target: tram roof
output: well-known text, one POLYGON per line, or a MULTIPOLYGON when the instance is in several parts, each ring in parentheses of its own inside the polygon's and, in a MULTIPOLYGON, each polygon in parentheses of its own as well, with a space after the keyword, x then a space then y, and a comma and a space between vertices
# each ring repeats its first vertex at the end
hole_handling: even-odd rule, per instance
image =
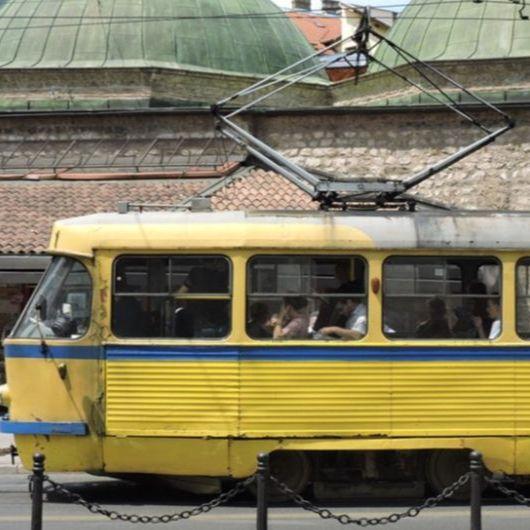
POLYGON ((424 212, 177 212, 139 212, 98 214, 57 221, 54 226, 48 251, 53 254, 65 254, 92 257, 95 250, 154 251, 237 249, 319 249, 323 250, 366 249, 478 249, 493 250, 530 249, 530 212, 471 211, 451 212, 424 212))

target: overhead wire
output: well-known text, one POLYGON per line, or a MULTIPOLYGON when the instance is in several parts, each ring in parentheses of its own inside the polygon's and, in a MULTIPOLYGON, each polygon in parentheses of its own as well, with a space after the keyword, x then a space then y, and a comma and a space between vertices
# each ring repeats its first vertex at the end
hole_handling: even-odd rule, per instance
MULTIPOLYGON (((83 27, 110 25, 157 22, 178 21, 204 20, 204 18, 197 17, 193 18, 165 17, 151 18, 125 19, 113 19, 107 18, 97 22, 83 22, 83 27)), ((527 20, 518 16, 516 17, 503 18, 495 17, 458 17, 458 21, 483 21, 506 22, 527 22, 527 20)), ((440 17, 418 16, 410 17, 404 16, 398 18, 401 20, 406 20, 410 19, 417 20, 442 21, 450 21, 456 19, 453 17, 440 17)), ((0 17, 0 31, 20 31, 28 29, 28 25, 20 26, 1 26, 2 19, 10 21, 9 17, 0 17)), ((53 27, 59 29, 77 27, 81 21, 85 21, 83 16, 71 17, 78 23, 58 24, 54 24, 53 27)), ((31 29, 47 29, 51 26, 48 23, 41 25, 30 25, 31 29)), ((228 19, 232 18, 225 16, 219 18, 228 19)), ((51 19, 55 17, 48 17, 51 19)))

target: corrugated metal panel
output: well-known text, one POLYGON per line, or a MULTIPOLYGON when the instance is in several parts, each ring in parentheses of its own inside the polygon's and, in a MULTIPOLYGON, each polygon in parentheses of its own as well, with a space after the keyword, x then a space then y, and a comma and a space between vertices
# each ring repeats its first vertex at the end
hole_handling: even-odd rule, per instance
POLYGON ((111 435, 174 436, 315 437, 338 436, 352 437, 361 436, 409 437, 438 436, 510 436, 530 433, 530 363, 521 361, 383 361, 369 362, 321 361, 284 361, 236 361, 107 361, 107 433, 111 435))
POLYGON ((514 435, 516 401, 515 392, 515 361, 506 362, 404 363, 393 363, 391 389, 392 395, 392 436, 497 435, 514 435))
POLYGON ((238 411, 238 366, 236 362, 127 362, 107 362, 106 379, 107 383, 106 422, 107 433, 112 435, 131 434, 146 436, 169 435, 210 436, 228 436, 236 434, 238 411))
POLYGON ((524 435, 528 436, 530 433, 530 362, 516 362, 515 365, 516 376, 515 381, 515 393, 516 405, 515 409, 516 431, 516 435, 524 435))
POLYGON ((260 436, 365 435, 388 435, 390 428, 390 390, 389 383, 391 368, 389 363, 299 362, 280 363, 264 362, 243 362, 241 368, 241 434, 249 436, 260 436))
MULTIPOLYGON (((516 397, 515 378, 515 362, 438 362, 356 363, 314 362, 283 363, 250 362, 242 364, 241 415, 241 432, 248 436, 359 436, 438 436, 515 435, 516 418, 521 428, 530 415, 528 386, 520 385, 521 396, 516 397)), ((520 379, 530 378, 530 366, 520 379)))

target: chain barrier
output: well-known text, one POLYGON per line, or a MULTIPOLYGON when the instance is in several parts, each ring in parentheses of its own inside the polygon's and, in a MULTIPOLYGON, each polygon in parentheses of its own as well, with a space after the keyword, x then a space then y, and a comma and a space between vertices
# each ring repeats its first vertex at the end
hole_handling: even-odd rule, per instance
MULTIPOLYGON (((82 506, 92 513, 103 515, 111 520, 145 524, 154 524, 176 522, 206 513, 226 503, 249 487, 256 480, 254 475, 238 483, 229 491, 221 494, 217 497, 192 509, 183 511, 178 513, 151 516, 134 514, 123 514, 116 511, 109 510, 96 503, 90 502, 86 500, 78 494, 70 491, 63 486, 53 481, 47 476, 43 476, 43 482, 51 487, 45 491, 58 493, 64 496, 71 502, 82 506)), ((30 485, 34 477, 30 475, 30 485)))
POLYGON ((293 491, 286 485, 273 476, 270 477, 271 480, 280 491, 291 499, 296 504, 305 510, 315 513, 325 520, 335 520, 344 525, 348 524, 352 524, 364 527, 382 525, 399 522, 401 519, 417 517, 424 509, 435 507, 443 501, 452 497, 455 492, 469 482, 471 473, 467 472, 461 476, 453 483, 444 489, 439 495, 428 498, 421 504, 415 507, 411 507, 405 511, 378 518, 369 518, 365 517, 357 518, 353 518, 345 514, 337 515, 325 508, 320 508, 293 491))
POLYGON ((530 498, 526 497, 518 491, 509 488, 503 485, 501 481, 494 479, 490 477, 485 477, 486 482, 492 487, 507 497, 510 497, 520 504, 525 506, 530 507, 530 498))

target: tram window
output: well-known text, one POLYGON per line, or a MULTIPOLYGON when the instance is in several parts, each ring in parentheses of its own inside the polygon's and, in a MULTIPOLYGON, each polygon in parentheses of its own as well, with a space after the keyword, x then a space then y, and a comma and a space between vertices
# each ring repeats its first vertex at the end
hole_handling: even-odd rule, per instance
POLYGON ((313 256, 258 256, 249 261, 247 279, 247 334, 254 339, 275 339, 298 340, 311 338, 319 340, 343 338, 361 338, 366 332, 366 266, 363 258, 346 256, 329 257, 313 256), (357 324, 358 336, 354 334, 338 334, 336 327, 347 330, 357 324))
POLYGON ((499 262, 493 258, 469 257, 393 257, 386 260, 384 267, 384 288, 383 317, 385 324, 385 334, 391 338, 422 339, 463 339, 496 338, 500 333, 500 306, 501 268, 499 262), (392 329, 392 333, 388 333, 387 329, 392 329))
POLYGON ((119 258, 115 264, 112 321, 112 328, 115 335, 124 338, 154 337, 159 338, 222 338, 229 334, 230 326, 231 294, 229 261, 222 256, 129 256, 119 258))
POLYGON ((517 296, 516 300, 517 306, 517 313, 516 317, 517 327, 517 332, 521 338, 530 339, 530 258, 525 258, 518 263, 517 270, 517 296))
POLYGON ((52 261, 12 334, 16 338, 46 338, 77 339, 86 334, 90 323, 92 286, 90 276, 86 268, 79 262, 71 258, 63 257, 56 257, 52 261))

